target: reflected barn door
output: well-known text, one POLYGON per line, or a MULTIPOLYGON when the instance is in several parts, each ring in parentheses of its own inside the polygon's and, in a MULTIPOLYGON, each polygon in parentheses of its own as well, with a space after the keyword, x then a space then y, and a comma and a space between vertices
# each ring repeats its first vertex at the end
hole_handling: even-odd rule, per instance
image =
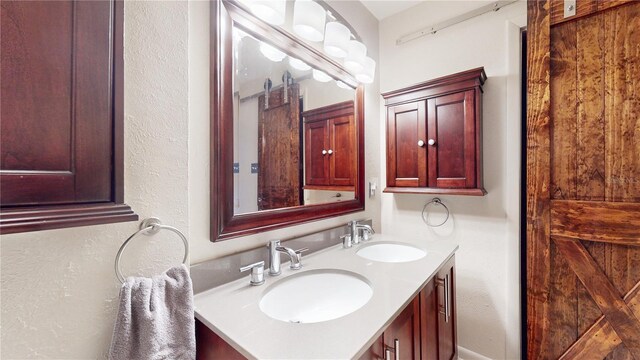
MULTIPOLYGON (((528 359, 640 359, 640 1, 596 12, 590 16, 553 25, 553 0, 550 9, 545 2, 530 1, 528 35, 527 196, 527 295, 528 359)), ((594 6, 612 3, 595 1, 594 6)))
POLYGON ((301 186, 301 138, 299 88, 298 84, 292 84, 288 90, 288 98, 285 104, 284 99, 284 92, 282 88, 272 90, 269 94, 269 107, 265 110, 265 95, 260 95, 258 103, 259 108, 258 139, 258 210, 276 209, 302 205, 301 186))

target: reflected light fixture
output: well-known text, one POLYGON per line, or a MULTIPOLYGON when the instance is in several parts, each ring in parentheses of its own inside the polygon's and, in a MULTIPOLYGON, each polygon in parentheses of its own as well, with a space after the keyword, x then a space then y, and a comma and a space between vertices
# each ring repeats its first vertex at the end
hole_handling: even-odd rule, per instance
POLYGON ((344 89, 353 90, 353 88, 345 83, 339 80, 336 81, 337 86, 344 89))
POLYGON ((253 13, 259 18, 273 25, 281 25, 285 22, 286 4, 286 0, 252 0, 248 1, 245 1, 252 13, 253 13))
POLYGON ((363 64, 363 69, 355 76, 358 81, 362 83, 369 84, 373 82, 374 78, 376 62, 370 57, 365 57, 363 64))
POLYGON ((319 70, 313 69, 312 73, 315 80, 321 82, 327 82, 333 79, 330 76, 323 72, 319 70))
POLYGON ((326 17, 325 9, 317 3, 311 0, 296 0, 294 6, 293 25, 293 29, 296 34, 309 41, 318 42, 323 40, 326 17))
POLYGON ((304 62, 296 58, 290 57, 289 60, 289 64, 295 69, 303 71, 307 71, 311 69, 311 66, 310 66, 304 62))
POLYGON ((287 55, 283 52, 268 44, 261 41, 260 46, 260 50, 263 55, 270 60, 276 62, 282 61, 286 56, 287 55))
POLYGON ((362 43, 356 40, 349 40, 349 46, 348 53, 344 61, 344 64, 346 68, 354 73, 359 73, 363 70, 364 64, 364 60, 366 56, 366 46, 362 43))
POLYGON ((336 21, 326 24, 325 32, 324 47, 325 52, 331 56, 339 58, 343 58, 347 56, 351 34, 349 29, 344 25, 336 21))

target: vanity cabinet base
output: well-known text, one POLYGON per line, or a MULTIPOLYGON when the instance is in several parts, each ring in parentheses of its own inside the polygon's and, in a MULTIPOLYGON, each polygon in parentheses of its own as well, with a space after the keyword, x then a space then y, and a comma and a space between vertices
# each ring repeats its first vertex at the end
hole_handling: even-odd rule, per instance
MULTIPOLYGON (((400 313, 366 352, 361 356, 359 360, 454 360, 458 358, 457 350, 455 292, 455 257, 452 256, 436 273, 400 313)), ((204 324, 196 319, 196 360, 213 360, 217 359, 232 360, 241 360, 246 358, 204 324)))
POLYGON ((217 359, 222 360, 245 360, 246 358, 220 337, 211 330, 204 324, 197 319, 196 320, 196 360, 213 360, 217 359))

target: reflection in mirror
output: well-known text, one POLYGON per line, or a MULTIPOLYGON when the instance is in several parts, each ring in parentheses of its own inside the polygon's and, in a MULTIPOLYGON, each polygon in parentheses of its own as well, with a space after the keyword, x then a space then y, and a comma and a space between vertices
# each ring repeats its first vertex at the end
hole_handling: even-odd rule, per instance
POLYGON ((353 200, 355 196, 357 155, 354 113, 355 89, 341 82, 297 59, 289 56, 272 44, 262 41, 238 28, 233 26, 233 153, 234 165, 233 188, 234 214, 241 214, 306 205, 353 200))

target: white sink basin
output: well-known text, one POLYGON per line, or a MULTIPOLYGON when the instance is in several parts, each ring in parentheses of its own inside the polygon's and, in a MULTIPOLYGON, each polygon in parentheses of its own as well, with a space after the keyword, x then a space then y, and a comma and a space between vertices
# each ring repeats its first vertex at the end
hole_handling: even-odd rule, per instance
POLYGON ((388 262, 392 263, 409 262, 417 260, 426 256, 426 251, 413 246, 399 243, 375 243, 363 246, 356 254, 361 257, 371 260, 381 262, 388 262))
POLYGON ((316 323, 336 319, 351 313, 365 305, 372 296, 373 291, 367 280, 358 274, 346 271, 326 269, 328 270, 313 270, 290 276, 267 289, 259 304, 260 309, 271 318, 292 323, 316 323))

